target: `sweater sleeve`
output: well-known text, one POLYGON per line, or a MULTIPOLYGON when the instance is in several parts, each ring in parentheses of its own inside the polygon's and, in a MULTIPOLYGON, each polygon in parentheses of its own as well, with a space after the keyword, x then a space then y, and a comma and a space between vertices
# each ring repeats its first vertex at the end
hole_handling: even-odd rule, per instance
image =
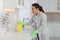
POLYGON ((27 25, 31 25, 33 22, 33 18, 35 16, 31 16, 33 17, 29 20, 29 22, 27 22, 27 25))
POLYGON ((47 19, 47 15, 46 14, 41 17, 41 21, 39 25, 38 24, 39 28, 37 29, 42 30, 45 26, 46 28, 47 19))

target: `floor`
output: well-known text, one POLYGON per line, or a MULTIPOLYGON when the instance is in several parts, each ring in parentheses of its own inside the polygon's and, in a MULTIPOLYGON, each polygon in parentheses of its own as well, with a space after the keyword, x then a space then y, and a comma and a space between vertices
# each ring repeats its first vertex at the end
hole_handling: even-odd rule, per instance
POLYGON ((60 40, 60 38, 50 38, 50 40, 60 40))

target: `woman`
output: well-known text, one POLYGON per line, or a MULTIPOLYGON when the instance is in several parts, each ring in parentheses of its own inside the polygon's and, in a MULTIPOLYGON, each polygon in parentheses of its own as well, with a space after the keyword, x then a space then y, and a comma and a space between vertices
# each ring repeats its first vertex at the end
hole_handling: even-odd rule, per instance
POLYGON ((31 19, 27 24, 28 25, 33 24, 33 28, 35 29, 39 29, 41 33, 41 35, 38 36, 39 32, 37 35, 37 36, 39 40, 39 36, 41 36, 41 40, 49 40, 48 31, 48 29, 46 25, 47 21, 47 15, 45 14, 43 9, 42 6, 41 7, 38 3, 34 3, 33 5, 32 3, 32 13, 34 14, 31 19))

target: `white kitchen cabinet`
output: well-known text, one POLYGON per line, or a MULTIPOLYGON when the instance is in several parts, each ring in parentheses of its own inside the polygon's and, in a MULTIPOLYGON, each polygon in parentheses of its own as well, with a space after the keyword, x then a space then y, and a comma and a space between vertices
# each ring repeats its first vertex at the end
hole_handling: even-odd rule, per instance
POLYGON ((44 10, 47 11, 57 11, 57 4, 58 6, 57 1, 59 0, 38 0, 38 2, 42 7, 43 5, 44 10))
POLYGON ((3 0, 0 0, 0 11, 3 7, 3 0))
POLYGON ((4 0, 3 3, 3 8, 16 8, 17 6, 17 0, 4 0))
POLYGON ((60 38, 60 22, 49 22, 48 21, 47 26, 49 30, 49 36, 52 37, 56 38, 60 38))
POLYGON ((24 5, 24 0, 4 0, 3 3, 3 8, 17 8, 25 6, 24 5))

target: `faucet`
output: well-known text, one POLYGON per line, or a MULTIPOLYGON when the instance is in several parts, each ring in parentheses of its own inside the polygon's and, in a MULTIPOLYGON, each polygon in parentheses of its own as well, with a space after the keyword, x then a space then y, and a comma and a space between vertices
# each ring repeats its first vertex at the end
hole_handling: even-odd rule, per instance
MULTIPOLYGON (((25 20, 29 20, 29 18, 25 18, 24 17, 23 22, 25 22, 25 20)), ((24 29, 24 24, 23 27, 24 29)))

